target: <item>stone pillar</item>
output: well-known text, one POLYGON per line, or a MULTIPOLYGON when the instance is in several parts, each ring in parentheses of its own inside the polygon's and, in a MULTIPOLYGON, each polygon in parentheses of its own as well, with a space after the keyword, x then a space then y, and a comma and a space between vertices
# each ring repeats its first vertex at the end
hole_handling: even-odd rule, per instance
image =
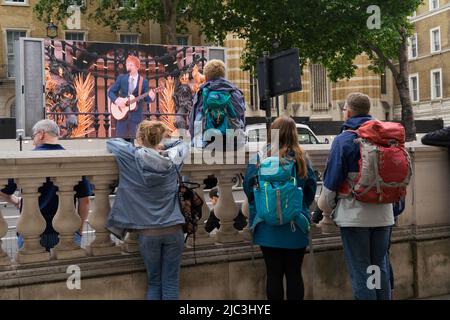
POLYGON ((226 243, 243 241, 243 238, 234 227, 234 219, 237 215, 239 211, 232 194, 232 188, 234 184, 233 179, 235 177, 235 173, 231 172, 222 172, 217 175, 218 179, 219 197, 218 202, 215 208, 215 214, 220 220, 220 228, 216 234, 215 237, 216 242, 221 243, 226 243))
POLYGON ((39 196, 38 189, 46 179, 44 178, 21 178, 14 181, 22 188, 22 198, 23 200, 22 211, 17 223, 17 232, 23 236, 24 242, 23 247, 18 252, 16 258, 17 263, 30 263, 46 261, 50 260, 50 254, 40 245, 40 237, 46 227, 46 222, 41 213, 39 208, 38 199, 39 196))
POLYGON ((249 211, 249 205, 247 197, 246 196, 242 205, 242 209, 241 209, 244 215, 247 219, 247 225, 242 231, 242 233, 244 240, 248 241, 252 241, 252 234, 250 230, 249 211))
POLYGON ((98 256, 118 254, 121 252, 121 248, 112 241, 110 233, 105 227, 110 210, 110 203, 109 199, 110 187, 115 178, 107 176, 94 176, 91 180, 95 187, 95 206, 88 216, 88 223, 95 231, 95 238, 86 249, 89 254, 94 256, 98 256))
MULTIPOLYGON (((209 233, 205 229, 205 221, 208 219, 210 211, 208 205, 206 204, 206 200, 204 196, 204 189, 205 185, 202 182, 203 176, 195 175, 195 177, 189 177, 189 181, 193 179, 192 181, 200 183, 200 188, 195 190, 203 200, 202 213, 202 217, 198 223, 197 230, 195 236, 195 245, 208 245, 214 243, 214 239, 210 237, 209 233)), ((190 247, 194 245, 192 235, 187 239, 187 243, 190 247)), ((184 173, 183 176, 187 176, 184 173)))
MULTIPOLYGON (((8 225, 3 217, 3 215, 0 207, 0 270, 9 268, 11 264, 11 263, 10 259, 7 254, 2 248, 2 240, 1 240, 7 233, 8 229, 8 225)), ((4 186, 3 181, 0 181, 0 186, 4 186)))
POLYGON ((139 236, 137 232, 129 231, 128 231, 124 241, 122 245, 122 251, 128 253, 134 253, 139 252, 138 236, 139 236))
POLYGON ((332 216, 326 215, 324 213, 322 221, 319 224, 320 229, 322 234, 326 234, 339 232, 339 227, 336 226, 331 217, 332 216))
POLYGON ((59 197, 59 203, 57 212, 52 222, 54 228, 59 234, 59 243, 51 250, 52 256, 58 259, 69 259, 83 257, 87 255, 86 251, 74 243, 74 233, 80 229, 81 223, 81 219, 75 209, 74 202, 74 192, 73 188, 82 177, 56 177, 54 180, 55 185, 57 185, 59 190, 57 193, 59 197))

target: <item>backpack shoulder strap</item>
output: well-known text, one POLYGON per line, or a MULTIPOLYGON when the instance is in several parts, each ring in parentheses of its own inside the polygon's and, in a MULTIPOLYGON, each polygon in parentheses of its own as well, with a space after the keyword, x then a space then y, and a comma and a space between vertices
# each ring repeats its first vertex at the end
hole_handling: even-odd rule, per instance
POLYGON ((207 106, 206 101, 208 97, 210 90, 208 87, 204 87, 202 90, 201 94, 202 96, 202 112, 205 113, 207 109, 207 106))
POLYGON ((351 129, 348 129, 344 131, 346 132, 350 132, 354 133, 358 135, 358 130, 351 129))

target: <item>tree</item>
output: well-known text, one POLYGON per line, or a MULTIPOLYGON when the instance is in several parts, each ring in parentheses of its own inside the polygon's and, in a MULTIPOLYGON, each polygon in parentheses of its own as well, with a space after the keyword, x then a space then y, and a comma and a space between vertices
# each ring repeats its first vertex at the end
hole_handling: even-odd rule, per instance
POLYGON ((82 13, 87 14, 89 19, 93 19, 101 25, 109 27, 113 30, 117 30, 122 24, 126 24, 129 29, 139 31, 139 26, 143 23, 150 21, 154 21, 162 26, 162 42, 166 44, 176 44, 176 37, 177 31, 182 32, 186 27, 186 16, 184 13, 192 0, 39 0, 34 9, 38 19, 47 23, 52 20, 63 23, 71 15, 70 6, 75 4, 79 6, 82 13))
POLYGON ((387 67, 392 71, 402 106, 402 122, 405 128, 408 141, 415 140, 415 128, 409 90, 407 48, 408 38, 411 34, 412 26, 408 18, 422 1, 420 0, 280 0, 276 1, 268 0, 251 1, 239 0, 210 0, 195 2, 188 8, 197 15, 191 18, 202 26, 205 34, 209 39, 222 42, 228 32, 232 32, 240 38, 248 40, 243 57, 243 69, 253 70, 257 60, 266 50, 272 53, 293 47, 299 48, 301 65, 309 61, 323 64, 327 69, 331 80, 336 81, 342 78, 349 78, 353 76, 357 67, 353 63, 355 57, 365 52, 371 60, 371 70, 381 74, 387 67))

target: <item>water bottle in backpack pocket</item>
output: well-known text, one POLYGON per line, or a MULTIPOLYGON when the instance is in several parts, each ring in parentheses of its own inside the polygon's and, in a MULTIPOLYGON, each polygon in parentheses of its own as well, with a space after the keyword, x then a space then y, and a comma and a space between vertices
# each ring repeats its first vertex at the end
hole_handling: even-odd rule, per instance
POLYGON ((256 215, 251 228, 253 231, 257 224, 263 222, 269 225, 276 226, 290 224, 294 232, 297 225, 306 234, 309 230, 310 224, 308 219, 302 214, 303 204, 303 189, 297 186, 296 165, 295 161, 286 159, 282 163, 276 155, 265 159, 261 162, 258 171, 258 185, 254 187, 254 197, 255 201, 256 215))

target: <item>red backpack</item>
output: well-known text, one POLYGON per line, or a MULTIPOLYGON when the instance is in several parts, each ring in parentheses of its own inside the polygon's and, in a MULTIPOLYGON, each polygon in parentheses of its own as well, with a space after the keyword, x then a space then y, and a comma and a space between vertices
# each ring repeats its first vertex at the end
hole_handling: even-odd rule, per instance
POLYGON ((356 133, 359 137, 354 141, 360 144, 360 149, 359 172, 355 179, 348 179, 339 190, 339 195, 344 197, 353 195, 358 200, 362 202, 375 203, 394 203, 405 197, 406 193, 406 188, 409 183, 412 173, 411 161, 409 155, 404 146, 405 140, 405 129, 400 123, 388 122, 383 122, 376 120, 366 121, 358 130, 348 130, 356 133))

